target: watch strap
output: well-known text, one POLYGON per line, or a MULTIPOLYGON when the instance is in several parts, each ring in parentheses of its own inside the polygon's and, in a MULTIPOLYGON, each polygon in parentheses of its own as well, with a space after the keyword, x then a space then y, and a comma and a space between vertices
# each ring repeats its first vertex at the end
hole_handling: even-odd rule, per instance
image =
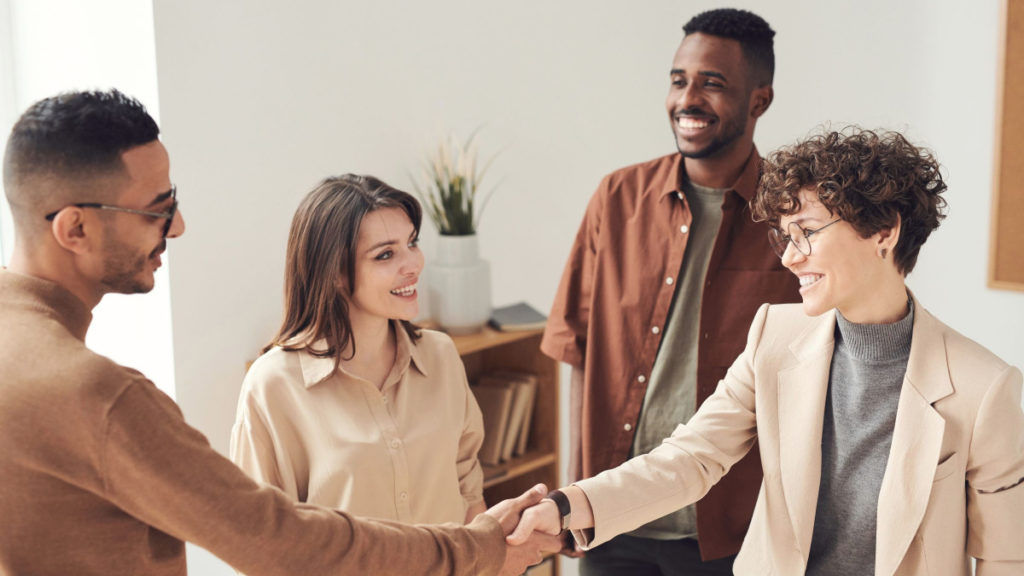
POLYGON ((561 529, 564 530, 568 529, 571 512, 571 505, 567 496, 561 491, 556 489, 548 493, 545 497, 555 503, 560 516, 561 529))

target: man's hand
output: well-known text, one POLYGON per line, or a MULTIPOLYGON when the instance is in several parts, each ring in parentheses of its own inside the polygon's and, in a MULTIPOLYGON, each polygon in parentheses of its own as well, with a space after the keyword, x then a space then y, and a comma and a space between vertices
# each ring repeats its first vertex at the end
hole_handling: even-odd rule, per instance
MULTIPOLYGON (((561 518, 556 504, 550 500, 541 500, 541 501, 522 512, 521 519, 513 532, 505 539, 508 544, 515 546, 524 544, 536 530, 556 538, 561 531, 561 518)), ((560 539, 558 549, 561 549, 560 539)))
POLYGON ((543 559, 545 554, 558 552, 561 548, 561 541, 558 536, 554 536, 534 531, 523 544, 514 546, 507 544, 506 558, 499 576, 517 576, 523 573, 527 567, 540 563, 543 559))
MULTIPOLYGON (((561 543, 556 536, 540 533, 522 538, 516 546, 506 544, 506 557, 499 576, 515 576, 523 573, 527 567, 537 564, 543 560, 544 553, 560 551, 561 543)), ((503 501, 484 512, 493 517, 499 522, 506 537, 510 535, 519 523, 523 510, 537 504, 547 492, 546 485, 538 484, 517 498, 503 501)))

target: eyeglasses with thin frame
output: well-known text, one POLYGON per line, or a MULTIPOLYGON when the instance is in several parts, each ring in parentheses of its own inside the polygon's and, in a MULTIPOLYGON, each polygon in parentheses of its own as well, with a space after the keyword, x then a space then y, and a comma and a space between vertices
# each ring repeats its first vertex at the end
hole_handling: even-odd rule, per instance
POLYGON ((161 219, 166 219, 162 232, 164 238, 166 238, 175 217, 178 206, 178 202, 176 198, 176 186, 172 186, 168 192, 172 202, 170 208, 165 212, 154 212, 98 203, 87 202, 71 204, 61 208, 45 216, 46 221, 52 221, 59 212, 69 207, 90 208, 134 214, 161 219))
POLYGON ((841 217, 836 219, 816 229, 810 229, 802 227, 795 222, 791 222, 787 227, 789 234, 785 234, 780 228, 772 228, 769 233, 769 240, 772 247, 776 254, 782 259, 790 242, 803 256, 810 256, 812 251, 812 246, 810 242, 810 237, 819 232, 840 221, 841 217))

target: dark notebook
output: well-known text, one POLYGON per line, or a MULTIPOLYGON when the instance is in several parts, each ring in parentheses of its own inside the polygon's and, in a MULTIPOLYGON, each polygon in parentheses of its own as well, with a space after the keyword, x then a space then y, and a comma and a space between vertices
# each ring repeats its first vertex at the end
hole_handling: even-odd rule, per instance
POLYGON ((521 331, 539 329, 545 327, 546 317, 523 301, 512 305, 494 309, 489 324, 497 330, 506 331, 521 331))

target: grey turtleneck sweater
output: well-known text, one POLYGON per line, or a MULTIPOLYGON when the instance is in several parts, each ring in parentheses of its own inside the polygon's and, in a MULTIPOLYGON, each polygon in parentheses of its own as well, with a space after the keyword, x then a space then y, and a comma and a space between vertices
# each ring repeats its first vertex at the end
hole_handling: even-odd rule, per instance
POLYGON ((890 450, 899 397, 910 352, 914 312, 911 300, 908 313, 902 320, 889 324, 854 324, 837 312, 837 323, 823 426, 821 477, 807 575, 857 575, 874 573, 877 507, 878 497, 890 450))

